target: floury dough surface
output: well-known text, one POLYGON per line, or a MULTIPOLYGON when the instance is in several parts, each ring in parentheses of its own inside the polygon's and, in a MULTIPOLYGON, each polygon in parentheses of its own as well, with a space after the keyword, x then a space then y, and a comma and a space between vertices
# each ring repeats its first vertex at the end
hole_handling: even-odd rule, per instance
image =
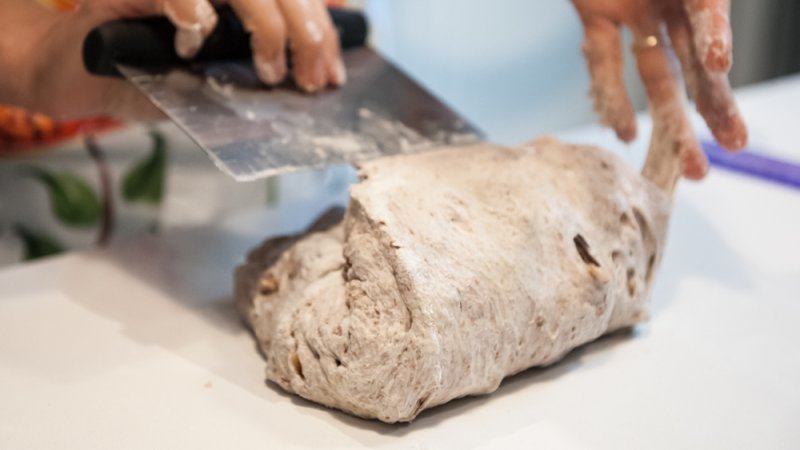
POLYGON ((267 358, 266 377, 286 390, 313 401, 360 416, 388 422, 410 421, 425 409, 459 397, 493 392, 505 377, 533 366, 550 365, 572 349, 604 334, 646 320, 649 292, 664 243, 671 197, 633 171, 614 156, 596 148, 568 145, 552 140, 540 140, 520 148, 508 148, 486 144, 390 157, 362 164, 360 184, 353 186, 350 204, 342 220, 329 213, 305 236, 273 239, 252 252, 236 273, 237 304, 267 358))

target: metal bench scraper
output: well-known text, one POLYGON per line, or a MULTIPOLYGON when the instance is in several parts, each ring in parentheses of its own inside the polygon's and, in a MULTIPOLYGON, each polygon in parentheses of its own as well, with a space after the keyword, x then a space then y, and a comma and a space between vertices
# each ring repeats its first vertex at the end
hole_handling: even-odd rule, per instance
POLYGON ((173 50, 174 28, 165 18, 151 18, 111 22, 92 31, 84 43, 84 64, 94 74, 124 76, 206 151, 219 168, 239 181, 247 181, 288 172, 360 161, 398 153, 422 151, 438 146, 477 141, 481 134, 446 105, 371 49, 364 46, 367 33, 366 21, 359 11, 329 9, 340 38, 349 79, 344 87, 315 94, 304 94, 289 82, 274 88, 267 87, 258 80, 250 61, 249 36, 230 9, 221 9, 219 24, 196 58, 191 61, 182 61, 173 50))

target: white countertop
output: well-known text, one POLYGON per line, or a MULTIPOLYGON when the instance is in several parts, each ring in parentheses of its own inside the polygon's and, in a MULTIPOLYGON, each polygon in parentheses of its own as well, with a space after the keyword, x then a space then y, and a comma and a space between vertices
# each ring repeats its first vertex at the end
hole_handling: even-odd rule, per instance
MULTIPOLYGON (((631 334, 612 336, 577 350, 553 368, 530 370, 508 380, 492 395, 456 401, 425 413, 411 425, 392 426, 356 419, 287 395, 263 381, 264 363, 236 315, 230 300, 232 267, 266 234, 296 230, 326 206, 312 202, 283 209, 240 213, 204 227, 173 230, 166 235, 140 239, 105 250, 70 254, 0 271, 0 448, 170 448, 215 449, 368 448, 457 449, 478 448, 615 449, 627 448, 800 449, 800 353, 796 348, 800 335, 800 191, 716 169, 703 184, 683 183, 678 192, 668 247, 653 295, 653 319, 631 334)), ((739 96, 756 148, 800 161, 800 77, 748 89, 739 96)), ((618 145, 593 128, 568 134, 571 138, 618 145)))

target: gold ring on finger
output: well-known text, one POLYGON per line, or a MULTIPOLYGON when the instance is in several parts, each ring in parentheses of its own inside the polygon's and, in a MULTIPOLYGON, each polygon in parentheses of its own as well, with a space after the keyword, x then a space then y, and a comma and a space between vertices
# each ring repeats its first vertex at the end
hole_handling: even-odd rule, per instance
POLYGON ((633 46, 633 51, 640 51, 658 47, 662 45, 662 40, 658 36, 654 35, 648 35, 635 40, 633 46))

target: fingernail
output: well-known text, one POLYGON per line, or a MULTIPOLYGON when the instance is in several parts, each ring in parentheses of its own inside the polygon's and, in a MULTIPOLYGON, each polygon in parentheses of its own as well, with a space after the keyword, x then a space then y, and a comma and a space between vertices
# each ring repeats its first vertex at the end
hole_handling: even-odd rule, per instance
POLYGON ((342 61, 338 61, 335 67, 334 74, 334 84, 338 86, 345 84, 347 80, 347 76, 346 69, 342 61))
POLYGON ((326 81, 325 69, 322 59, 313 62, 312 67, 306 67, 310 70, 300 70, 299 66, 295 75, 300 75, 297 79, 298 83, 303 90, 310 93, 316 92, 322 89, 325 85, 326 81))
POLYGON ((165 15, 167 16, 177 29, 175 36, 175 48, 178 55, 184 58, 188 58, 194 56, 202 46, 204 39, 216 26, 218 18, 214 9, 207 1, 197 1, 193 4, 194 8, 191 13, 184 8, 177 8, 169 1, 165 1, 163 6, 165 15))
POLYGON ((615 131, 619 139, 627 143, 632 142, 635 138, 637 133, 636 128, 636 123, 634 122, 629 123, 628 121, 616 124, 615 131))
POLYGON ((256 53, 255 58, 255 65, 260 79, 266 83, 272 85, 280 83, 284 79, 285 73, 285 65, 280 57, 268 59, 256 53))
POLYGON ((180 28, 176 31, 175 38, 175 47, 177 54, 183 58, 189 58, 194 56, 200 49, 203 43, 204 37, 199 24, 195 24, 194 26, 187 28, 180 28))
POLYGON ((713 134, 718 142, 726 149, 734 151, 743 149, 747 142, 748 133, 745 125, 740 118, 736 117, 731 119, 730 124, 723 128, 715 130, 713 134))
POLYGON ((708 118, 707 123, 715 139, 720 145, 728 150, 734 151, 742 149, 746 145, 748 134, 747 128, 736 107, 731 105, 727 112, 717 111, 716 114, 706 115, 708 118))
POLYGON ((308 93, 313 93, 319 90, 320 86, 313 84, 315 83, 305 82, 306 83, 301 83, 300 86, 302 90, 308 93))
POLYGON ((216 12, 209 2, 203 1, 198 1, 195 5, 195 11, 199 22, 204 33, 209 34, 216 26, 218 19, 216 12))
POLYGON ((693 150, 685 153, 682 157, 681 165, 683 175, 688 179, 697 181, 704 178, 708 171, 708 163, 704 155, 698 150, 693 150))

